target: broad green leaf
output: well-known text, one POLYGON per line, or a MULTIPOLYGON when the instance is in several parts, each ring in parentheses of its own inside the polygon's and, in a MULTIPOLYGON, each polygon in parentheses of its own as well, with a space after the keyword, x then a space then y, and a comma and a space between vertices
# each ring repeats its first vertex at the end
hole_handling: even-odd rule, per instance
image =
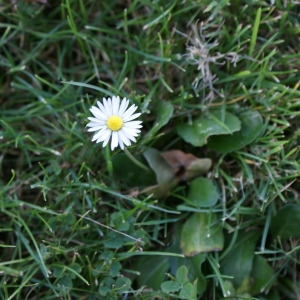
POLYGON ((52 276, 56 278, 58 278, 62 277, 62 276, 64 273, 64 271, 62 267, 60 266, 54 266, 52 270, 52 276))
POLYGON ((110 214, 110 226, 120 231, 125 232, 123 231, 128 231, 130 227, 134 222, 134 219, 131 217, 124 218, 124 213, 120 211, 118 211, 110 214))
POLYGON ((274 281, 274 271, 265 258, 259 255, 254 256, 253 267, 251 274, 252 279, 253 283, 251 287, 251 294, 255 295, 263 292, 269 289, 272 284, 274 281))
MULTIPOLYGON (((204 291, 205 291, 207 286, 207 282, 205 277, 202 272, 201 267, 207 256, 207 253, 199 253, 198 255, 191 257, 180 258, 176 257, 171 257, 170 260, 170 268, 173 274, 177 270, 182 266, 186 267, 188 270, 188 280, 191 282, 197 280, 197 291, 200 296, 204 291)), ((174 250, 174 252, 181 251, 178 249, 174 250)))
POLYGON ((236 295, 236 290, 233 285, 232 281, 228 280, 226 280, 223 282, 224 290, 225 294, 229 296, 233 296, 236 295))
POLYGON ((223 249, 224 239, 220 222, 213 213, 194 213, 190 217, 183 226, 181 234, 181 239, 180 246, 185 256, 194 256, 200 253, 204 252, 219 251, 223 249))
POLYGON ((66 293, 72 289, 73 285, 72 279, 70 277, 66 276, 65 276, 61 278, 60 278, 57 283, 58 288, 59 286, 59 291, 62 293, 66 293))
MULTIPOLYGON (((207 253, 200 253, 192 257, 183 257, 185 258, 177 257, 170 257, 170 271, 172 274, 176 274, 176 272, 181 266, 185 266, 188 270, 188 279, 191 283, 197 280, 197 292, 200 297, 205 290, 207 286, 207 282, 205 277, 202 272, 201 268, 202 264, 206 261, 207 253)), ((180 241, 181 233, 179 229, 179 225, 176 225, 174 232, 173 241, 173 245, 169 249, 170 252, 176 253, 180 252, 180 244, 179 246, 180 241)))
POLYGON ((142 142, 142 143, 146 143, 153 138, 158 131, 165 125, 167 124, 173 115, 173 113, 174 109, 171 103, 172 102, 162 101, 157 102, 159 103, 156 109, 156 119, 153 126, 144 138, 142 142))
POLYGON ((191 283, 189 282, 185 284, 180 291, 179 295, 179 299, 185 299, 192 300, 196 300, 197 292, 197 284, 195 281, 194 285, 191 283))
POLYGON ((240 286, 237 288, 236 293, 238 295, 246 297, 250 297, 249 292, 252 291, 252 284, 250 276, 248 277, 244 277, 242 282, 240 286))
POLYGON ((219 193, 218 191, 211 181, 205 178, 200 177, 195 179, 190 183, 189 192, 187 197, 190 202, 197 207, 210 207, 214 206, 217 202, 219 197, 219 193))
POLYGON ((117 294, 121 294, 129 290, 130 290, 131 284, 131 282, 129 278, 125 277, 118 277, 114 285, 114 289, 119 293, 117 294))
POLYGON ((232 281, 236 289, 237 288, 241 287, 243 283, 248 282, 252 268, 253 264, 254 253, 256 244, 261 233, 257 231, 250 231, 246 232, 239 232, 237 239, 234 245, 229 253, 224 259, 221 263, 221 274, 231 276, 233 277, 232 281))
POLYGON ((204 159, 198 159, 192 162, 187 168, 186 172, 186 176, 187 180, 190 180, 196 177, 203 175, 207 173, 211 167, 212 163, 211 159, 207 158, 202 158, 204 159))
POLYGON ((74 215, 70 213, 71 214, 64 214, 55 216, 50 218, 48 224, 54 232, 55 232, 59 231, 60 233, 63 232, 68 232, 74 230, 74 225, 76 221, 76 219, 74 215))
POLYGON ((143 192, 154 194, 158 198, 162 198, 168 195, 169 191, 179 182, 179 178, 175 177, 175 175, 172 167, 168 164, 159 151, 153 148, 148 148, 143 154, 147 161, 149 165, 156 175, 157 185, 150 186, 142 191, 143 192))
POLYGON ((220 135, 211 137, 208 143, 208 147, 213 150, 223 153, 227 153, 241 149, 254 141, 260 134, 262 130, 263 126, 263 120, 260 114, 256 111, 247 111, 240 114, 239 117, 241 121, 241 130, 230 135, 220 135))
MULTIPOLYGON (((131 161, 126 154, 122 152, 117 154, 112 157, 113 168, 114 172, 113 175, 116 180, 119 180, 126 184, 130 186, 146 186, 150 185, 155 184, 155 174, 150 170, 148 172, 138 166, 131 161)), ((138 156, 139 157, 134 157, 141 162, 143 158, 138 156)))
POLYGON ((176 274, 176 278, 177 282, 181 285, 184 285, 188 280, 188 276, 187 278, 188 272, 187 266, 183 265, 177 270, 176 274))
POLYGON ((164 293, 168 293, 167 294, 176 292, 180 290, 180 284, 178 282, 174 281, 166 281, 161 284, 161 288, 164 293))
POLYGON ((204 114, 200 117, 193 121, 193 124, 180 124, 177 128, 177 133, 187 142, 197 147, 202 146, 207 143, 208 137, 215 135, 230 134, 241 129, 240 120, 236 116, 228 112, 224 112, 220 110, 211 112, 210 114, 204 114))
POLYGON ((174 178, 173 170, 161 155, 159 151, 153 148, 148 148, 143 154, 152 170, 156 173, 157 183, 160 185, 167 185, 171 183, 174 178))
POLYGON ((104 242, 104 244, 106 248, 115 249, 122 247, 125 242, 123 236, 116 238, 116 236, 112 237, 108 237, 104 242))
POLYGON ((140 275, 136 278, 139 286, 146 286, 151 288, 155 290, 158 290, 165 279, 165 275, 169 268, 169 258, 166 256, 144 256, 136 259, 134 269, 139 271, 140 275))
POLYGON ((207 255, 206 253, 201 253, 195 256, 185 258, 186 262, 186 266, 188 267, 189 273, 188 272, 190 281, 194 281, 192 280, 191 276, 195 276, 192 278, 196 278, 197 282, 197 293, 200 295, 205 291, 207 286, 207 282, 205 277, 202 272, 201 267, 203 262, 205 262, 207 255))
POLYGON ((172 103, 167 101, 159 101, 158 104, 156 111, 157 115, 156 121, 153 128, 155 128, 156 132, 163 126, 166 125, 171 118, 173 114, 174 109, 172 103))
POLYGON ((50 252, 48 252, 48 247, 43 244, 40 244, 40 252, 42 256, 45 261, 52 256, 52 253, 50 252))
POLYGON ((121 263, 116 260, 113 260, 109 268, 109 272, 110 276, 115 277, 119 275, 119 271, 120 271, 122 267, 121 263))
POLYGON ((111 290, 111 288, 107 286, 99 286, 99 294, 102 296, 106 296, 111 290))
POLYGON ((282 239, 286 239, 300 236, 299 223, 300 225, 300 205, 298 204, 288 204, 281 208, 277 213, 272 219, 271 224, 271 231, 274 237, 278 236, 282 239))
POLYGON ((113 279, 110 277, 105 277, 100 283, 99 287, 99 291, 100 295, 104 296, 108 294, 110 291, 111 293, 112 288, 115 283, 114 279, 113 279))
POLYGON ((69 276, 71 279, 75 279, 77 275, 76 273, 81 273, 82 269, 81 265, 77 263, 73 263, 69 266, 74 272, 74 273, 70 271, 69 272, 69 276))

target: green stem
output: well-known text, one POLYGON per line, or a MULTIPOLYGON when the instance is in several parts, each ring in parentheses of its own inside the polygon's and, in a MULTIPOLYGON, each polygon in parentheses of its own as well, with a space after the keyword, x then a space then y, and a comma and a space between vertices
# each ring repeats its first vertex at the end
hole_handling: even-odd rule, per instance
POLYGON ((148 172, 151 170, 148 167, 143 164, 138 160, 128 151, 126 147, 125 146, 124 151, 125 153, 130 160, 136 165, 146 171, 148 172))
POLYGON ((109 146, 108 146, 106 147, 105 148, 105 156, 108 172, 110 177, 114 176, 113 175, 113 165, 111 159, 111 155, 109 146))

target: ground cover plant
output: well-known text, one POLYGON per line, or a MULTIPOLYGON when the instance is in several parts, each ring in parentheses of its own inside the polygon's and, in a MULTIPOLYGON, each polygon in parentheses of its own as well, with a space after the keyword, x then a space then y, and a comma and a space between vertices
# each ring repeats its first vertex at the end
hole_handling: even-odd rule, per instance
POLYGON ((0 8, 1 48, 0 135, 0 299, 300 299, 299 262, 300 213, 299 192, 299 152, 300 78, 299 25, 300 5, 299 1, 247 1, 239 0, 209 1, 203 0, 169 1, 131 0, 127 1, 55 0, 1 1, 0 8), (113 142, 101 133, 92 140, 100 129, 93 118, 102 118, 97 109, 117 97, 129 99, 127 106, 136 108, 133 122, 128 115, 111 119, 113 134, 122 128, 123 135, 113 142), (132 121, 133 131, 124 130, 126 121, 132 121))

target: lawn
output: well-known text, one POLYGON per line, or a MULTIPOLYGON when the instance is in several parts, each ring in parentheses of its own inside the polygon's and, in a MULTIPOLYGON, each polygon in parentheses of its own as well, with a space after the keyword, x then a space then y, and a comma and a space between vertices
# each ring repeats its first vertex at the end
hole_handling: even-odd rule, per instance
POLYGON ((265 300, 300 299, 300 151, 299 147, 300 137, 300 2, 288 0, 259 1, 233 0, 212 1, 204 0, 112 0, 108 1, 82 0, 13 0, 0 2, 0 221, 0 299, 32 300, 37 299, 257 299, 265 300))

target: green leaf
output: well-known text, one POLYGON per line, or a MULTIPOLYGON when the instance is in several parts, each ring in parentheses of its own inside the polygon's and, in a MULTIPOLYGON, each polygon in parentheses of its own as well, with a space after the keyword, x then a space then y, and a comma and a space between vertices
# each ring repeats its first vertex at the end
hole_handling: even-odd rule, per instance
POLYGON ((202 158, 204 159, 198 159, 192 162, 187 168, 186 172, 186 176, 187 180, 190 180, 196 177, 203 175, 207 173, 211 167, 212 163, 211 159, 207 158, 202 158))
POLYGON ((195 275, 194 276, 195 279, 196 277, 197 283, 197 292, 200 296, 206 289, 207 285, 206 277, 203 274, 201 268, 202 263, 206 260, 207 254, 205 253, 201 253, 195 256, 185 258, 189 272, 188 274, 189 276, 190 282, 191 280, 191 276, 195 275))
POLYGON ((153 148, 148 148, 143 154, 152 170, 155 172, 158 184, 162 185, 167 184, 168 184, 173 180, 174 176, 172 168, 169 165, 161 155, 159 151, 153 148))
MULTIPOLYGON (((200 296, 204 291, 205 291, 207 286, 207 282, 205 277, 202 272, 201 267, 202 263, 205 262, 207 255, 206 253, 199 253, 199 254, 192 257, 188 257, 182 258, 174 257, 170 258, 170 265, 171 271, 174 270, 178 269, 182 266, 186 267, 188 269, 188 273, 187 275, 190 282, 197 280, 197 291, 200 296)), ((178 250, 175 251, 179 251, 179 248, 178 250)))
POLYGON ((64 273, 64 271, 62 267, 60 266, 54 266, 52 270, 52 276, 56 278, 62 277, 62 276, 64 273))
POLYGON ((159 101, 156 109, 157 115, 156 121, 154 127, 155 128, 159 128, 155 130, 158 131, 162 126, 166 125, 171 118, 173 114, 174 109, 172 103, 167 101, 159 101))
MULTIPOLYGON (((177 271, 182 265, 186 267, 188 271, 188 280, 191 282, 197 281, 197 292, 200 297, 206 289, 207 285, 206 279, 202 272, 201 268, 202 264, 206 261, 207 253, 200 253, 192 257, 183 257, 185 258, 177 257, 170 257, 170 272, 175 275, 177 271)), ((179 225, 177 225, 174 232, 173 239, 173 244, 168 251, 177 253, 180 251, 180 247, 179 243, 181 234, 180 235, 179 225)))
POLYGON ((188 276, 187 278, 188 272, 187 267, 183 265, 181 266, 180 266, 176 273, 176 278, 177 282, 181 285, 184 285, 188 280, 188 276))
POLYGON ((197 285, 196 280, 194 286, 193 284, 189 282, 184 285, 180 291, 179 296, 180 299, 196 300, 197 290, 197 285))
MULTIPOLYGON (((130 186, 146 186, 150 185, 155 184, 155 174, 150 170, 148 172, 138 166, 131 161, 125 153, 122 152, 117 154, 112 157, 113 169, 114 170, 113 175, 116 180, 119 180, 126 184, 130 186)), ((144 158, 137 156, 136 159, 140 161, 144 158)))
POLYGON ((118 275, 119 275, 119 271, 121 270, 122 266, 120 263, 120 262, 114 260, 111 264, 109 270, 110 276, 115 277, 118 275))
POLYGON ((107 286, 100 286, 99 289, 99 294, 102 296, 106 296, 111 290, 111 288, 107 286))
POLYGON ((110 291, 111 293, 112 287, 115 283, 115 281, 110 277, 105 277, 100 283, 99 287, 99 291, 100 295, 104 296, 108 294, 110 291))
POLYGON ((249 231, 247 232, 239 232, 236 243, 235 244, 229 253, 224 259, 221 264, 221 271, 223 275, 233 276, 232 282, 236 288, 240 288, 242 284, 246 282, 250 275, 252 269, 254 254, 255 247, 258 239, 261 233, 257 231, 249 231))
POLYGON ((214 111, 207 115, 203 115, 195 120, 194 120, 192 125, 188 124, 182 124, 177 127, 177 133, 187 142, 197 147, 202 146, 207 143, 207 138, 213 135, 230 134, 241 129, 240 120, 236 116, 228 112, 224 112, 220 110, 217 111, 214 111))
POLYGON ((74 273, 70 271, 69 272, 69 277, 73 279, 77 278, 76 277, 76 273, 79 273, 77 274, 81 273, 82 269, 81 265, 77 263, 73 263, 69 266, 74 272, 74 273))
POLYGON ((153 148, 148 148, 143 154, 149 165, 156 175, 157 185, 150 187, 146 189, 149 193, 153 193, 157 198, 166 197, 169 192, 178 182, 180 178, 176 178, 172 167, 168 164, 159 151, 153 148))
POLYGON ((271 231, 274 237, 279 237, 282 239, 286 239, 300 236, 299 223, 300 225, 300 205, 298 204, 288 204, 281 208, 277 213, 272 219, 271 224, 271 231))
POLYGON ((171 102, 163 101, 159 101, 157 106, 156 113, 156 119, 152 128, 144 138, 142 143, 146 143, 153 138, 158 131, 165 125, 167 124, 173 115, 174 108, 171 102))
POLYGON ((73 285, 72 279, 70 277, 66 276, 65 276, 61 278, 60 278, 57 283, 58 288, 59 286, 60 293, 64 293, 63 294, 68 292, 72 289, 73 285))
POLYGON ((106 248, 114 249, 118 249, 118 248, 122 247, 125 242, 126 238, 123 236, 121 236, 114 232, 110 232, 110 233, 104 241, 104 244, 106 248))
POLYGON ((253 267, 251 274, 252 279, 253 277, 253 284, 251 288, 251 294, 255 295, 263 292, 269 289, 272 284, 274 280, 274 271, 265 258, 259 255, 254 256, 253 267))
POLYGON ((173 293, 179 291, 180 287, 180 284, 178 282, 174 281, 166 281, 161 284, 161 288, 163 292, 169 294, 169 293, 173 293))
POLYGON ((189 201, 190 201, 197 207, 210 207, 214 206, 217 202, 219 197, 219 193, 216 188, 211 181, 205 178, 200 177, 200 178, 195 179, 190 183, 190 187, 189 192, 187 197, 189 201))
POLYGON ((118 277, 115 283, 114 288, 119 294, 121 294, 129 290, 130 290, 131 284, 131 280, 126 277, 118 277))
POLYGON ((254 51, 255 45, 257 41, 257 37, 260 24, 261 18, 261 14, 262 10, 260 6, 257 11, 256 17, 253 25, 253 29, 251 38, 250 42, 249 51, 249 57, 252 57, 254 51))
POLYGON ((70 213, 71 214, 63 214, 55 216, 50 218, 48 224, 54 232, 60 232, 60 233, 64 232, 68 232, 74 230, 74 225, 76 221, 76 219, 74 215, 70 213))
POLYGON ((233 285, 232 281, 228 280, 226 280, 223 282, 224 290, 224 294, 232 296, 236 295, 236 291, 233 285))
POLYGON ((52 256, 50 252, 48 252, 48 247, 43 244, 40 244, 40 252, 43 258, 44 261, 45 259, 45 261, 52 256))
POLYGON ((182 249, 185 256, 193 256, 198 254, 202 252, 219 251, 223 249, 224 239, 220 222, 213 213, 195 213, 187 220, 183 226, 181 234, 181 240, 180 245, 182 249))
POLYGON ((254 141, 260 134, 263 128, 263 120, 260 114, 256 111, 247 111, 240 114, 239 117, 241 121, 241 130, 230 135, 223 135, 211 137, 208 143, 208 147, 213 150, 219 152, 223 153, 227 153, 241 149, 254 141))
POLYGON ((169 268, 169 258, 166 256, 144 256, 136 259, 136 263, 134 267, 140 274, 137 278, 138 286, 146 286, 151 288, 155 290, 159 289, 161 285, 165 278, 165 275, 169 268))
POLYGON ((130 227, 134 222, 133 218, 132 217, 124 218, 124 213, 120 211, 116 212, 114 212, 110 214, 110 226, 120 231, 128 231, 130 227))

